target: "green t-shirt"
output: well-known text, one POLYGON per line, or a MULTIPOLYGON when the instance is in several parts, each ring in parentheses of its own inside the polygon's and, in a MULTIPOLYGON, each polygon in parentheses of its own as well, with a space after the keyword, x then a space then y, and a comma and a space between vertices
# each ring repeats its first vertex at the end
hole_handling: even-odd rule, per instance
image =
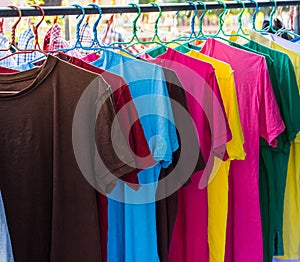
MULTIPOLYGON (((154 48, 146 51, 146 54, 150 55, 151 57, 155 58, 161 55, 166 52, 166 47, 162 46, 158 46, 154 48)), ((179 52, 184 53, 184 54, 189 52, 192 49, 188 48, 184 43, 183 45, 179 45, 176 47, 174 49, 179 52)))

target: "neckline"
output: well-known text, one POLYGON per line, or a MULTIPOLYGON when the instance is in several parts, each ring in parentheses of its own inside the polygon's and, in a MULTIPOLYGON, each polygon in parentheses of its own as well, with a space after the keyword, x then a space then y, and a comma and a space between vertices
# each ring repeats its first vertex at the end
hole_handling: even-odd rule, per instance
POLYGON ((46 60, 41 67, 35 68, 20 72, 8 74, 0 74, 0 85, 3 84, 3 90, 0 89, 0 100, 11 100, 19 98, 24 96, 31 92, 41 84, 53 70, 58 60, 59 59, 51 55, 48 55, 46 60), (16 85, 20 82, 33 79, 28 85, 20 90, 16 93, 1 94, 1 91, 5 91, 5 84, 16 84, 16 85))

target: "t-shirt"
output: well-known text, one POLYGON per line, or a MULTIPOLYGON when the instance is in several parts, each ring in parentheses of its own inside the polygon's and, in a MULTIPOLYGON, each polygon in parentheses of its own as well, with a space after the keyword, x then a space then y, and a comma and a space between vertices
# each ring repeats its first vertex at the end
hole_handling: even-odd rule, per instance
POLYGON ((271 40, 266 38, 259 33, 252 30, 249 30, 249 35, 251 40, 255 40, 257 42, 266 46, 282 52, 283 52, 289 56, 294 67, 294 68, 296 75, 298 86, 300 86, 300 55, 297 53, 288 49, 277 43, 271 40))
MULTIPOLYGON (((190 161, 188 160, 194 156, 191 156, 192 152, 189 150, 185 150, 181 153, 181 139, 188 138, 188 142, 198 144, 197 135, 192 122, 190 118, 183 115, 183 109, 189 115, 189 110, 185 92, 175 72, 164 67, 163 68, 164 73, 169 94, 174 115, 174 120, 176 125, 179 142, 179 149, 173 153, 173 163, 167 168, 162 168, 160 174, 159 179, 161 180, 169 176, 176 166, 177 166, 176 173, 185 173, 186 171, 184 165, 177 165, 179 161, 190 161), (186 137, 182 138, 180 134, 182 134, 186 137)), ((156 202, 156 214, 158 250, 159 254, 160 262, 168 262, 168 255, 178 209, 178 196, 177 191, 169 196, 156 202)), ((204 160, 201 152, 200 151, 197 164, 194 171, 195 172, 202 170, 205 166, 204 160)), ((164 191, 164 194, 168 195, 168 190, 170 190, 170 184, 166 181, 160 189, 164 191)), ((177 180, 179 184, 183 184, 184 181, 177 180)), ((160 195, 160 192, 156 193, 160 195)))
POLYGON ((273 255, 283 255, 283 235, 282 237, 284 195, 286 183, 286 178, 290 146, 290 142, 295 138, 297 133, 300 128, 300 115, 295 112, 300 111, 300 99, 298 93, 297 82, 292 64, 288 56, 283 53, 259 44, 251 40, 243 47, 233 44, 240 48, 263 53, 266 59, 274 94, 286 127, 285 131, 277 137, 278 144, 276 149, 269 147, 266 141, 261 138, 260 147, 260 196, 262 220, 264 248, 264 261, 272 261, 273 255))
POLYGON ((229 159, 224 162, 219 162, 216 157, 214 167, 218 170, 212 174, 211 180, 208 186, 208 237, 210 256, 210 261, 220 262, 224 260, 225 254, 226 232, 227 213, 228 203, 228 178, 231 161, 235 159, 240 160, 245 160, 245 154, 243 146, 244 142, 244 139, 241 126, 234 79, 234 73, 230 65, 228 64, 195 51, 192 50, 185 55, 187 55, 212 64, 215 69, 216 76, 224 106, 225 112, 228 119, 228 123, 232 134, 232 139, 226 143, 226 149, 229 159))
POLYGON ((15 73, 19 71, 12 69, 4 67, 0 67, 0 73, 3 74, 15 73))
POLYGON ((282 46, 290 50, 295 52, 299 52, 300 54, 300 45, 287 40, 281 37, 274 34, 270 34, 270 38, 274 41, 281 45, 282 46))
POLYGON ((244 146, 246 157, 244 161, 232 160, 229 175, 229 201, 227 227, 226 252, 225 257, 226 262, 236 261, 251 262, 256 261, 258 262, 263 261, 263 247, 259 195, 259 136, 263 137, 269 144, 275 147, 277 143, 276 138, 283 131, 285 127, 280 115, 272 89, 271 83, 264 57, 242 50, 229 46, 214 39, 208 39, 200 52, 207 55, 230 64, 233 69, 239 108, 241 123, 245 141, 244 146))
POLYGON ((7 224, 6 218, 3 201, 2 199, 1 190, 0 192, 0 262, 12 262, 14 261, 12 248, 10 238, 9 232, 7 224))
MULTIPOLYGON (((300 172, 300 165, 298 165, 298 162, 291 162, 297 160, 296 155, 300 154, 297 144, 300 139, 300 133, 298 133, 295 141, 292 142, 296 145, 291 145, 291 149, 289 159, 287 177, 287 181, 284 200, 284 217, 283 228, 284 248, 285 256, 280 258, 290 259, 297 258, 299 257, 298 250, 300 243, 300 226, 299 222, 300 218, 300 208, 299 210, 300 202, 299 198, 300 192, 300 187, 295 187, 292 183, 297 180, 300 172)), ((281 45, 262 36, 258 33, 249 29, 250 38, 264 45, 279 51, 283 52, 289 56, 293 65, 297 80, 299 93, 300 91, 300 55, 286 48, 281 45)))
POLYGON ((300 228, 299 224, 300 218, 300 163, 300 141, 296 139, 291 145, 289 161, 288 165, 287 182, 285 194, 284 205, 283 230, 284 248, 284 256, 277 257, 281 260, 279 261, 286 260, 291 259, 291 260, 300 258, 299 247, 300 249, 300 228))
MULTIPOLYGON (((0 184, 6 211, 8 226, 10 231, 15 261, 101 261, 100 240, 95 188, 109 191, 117 178, 134 170, 131 165, 135 161, 126 149, 124 153, 119 149, 126 148, 120 129, 115 135, 111 135, 115 112, 110 99, 109 87, 102 77, 66 63, 48 54, 47 59, 42 67, 18 73, 0 76, 0 125, 6 128, 1 128, 0 164, 0 184), (118 156, 114 151, 112 140, 118 141, 118 156), (120 161, 119 156, 127 162, 120 161), (115 171, 112 175, 109 170, 115 171)), ((114 131, 118 130, 117 122, 114 131)))
POLYGON ((178 142, 173 118, 173 114, 163 72, 160 67, 138 60, 127 57, 108 50, 105 50, 100 58, 92 63, 95 65, 104 69, 121 75, 129 85, 129 88, 138 112, 148 145, 156 163, 153 167, 147 168, 138 173, 139 182, 143 184, 139 191, 133 191, 126 185, 118 183, 117 187, 108 197, 108 261, 159 261, 157 246, 155 202, 157 182, 160 173, 161 167, 168 167, 172 161, 172 153, 178 149, 178 142))
MULTIPOLYGON (((122 77, 87 63, 75 57, 70 57, 60 53, 58 57, 65 59, 70 63, 95 73, 97 73, 102 76, 109 85, 112 91, 114 108, 115 108, 117 115, 123 107, 123 114, 118 116, 118 120, 120 124, 120 127, 123 133, 124 137, 128 137, 128 141, 132 150, 133 150, 135 156, 136 166, 139 166, 140 157, 145 164, 147 160, 149 165, 153 165, 153 159, 148 146, 140 121, 139 122, 136 109, 133 103, 130 103, 132 99, 128 85, 122 77), (148 155, 149 159, 145 159, 148 155), (128 130, 130 134, 127 134, 128 130)), ((100 193, 98 194, 98 206, 101 241, 101 253, 103 262, 107 260, 107 244, 108 218, 107 207, 108 205, 106 196, 100 193)), ((129 182, 129 186, 137 189, 139 188, 137 176, 138 168, 120 179, 129 182)))
POLYGON ((209 178, 205 175, 209 175, 211 170, 211 160, 215 156, 223 158, 226 149, 221 147, 231 139, 231 135, 220 94, 213 67, 209 64, 182 54, 170 48, 166 52, 155 59, 148 60, 171 69, 175 71, 186 92, 188 105, 193 120, 195 124, 201 148, 205 161, 210 163, 210 166, 202 172, 197 172, 191 177, 192 183, 185 187, 179 189, 178 194, 178 213, 172 238, 169 253, 169 261, 204 261, 208 260, 207 226, 207 193, 205 185, 209 178), (185 239, 185 245, 182 245, 182 239, 185 239), (199 184, 203 187, 199 190, 199 184))

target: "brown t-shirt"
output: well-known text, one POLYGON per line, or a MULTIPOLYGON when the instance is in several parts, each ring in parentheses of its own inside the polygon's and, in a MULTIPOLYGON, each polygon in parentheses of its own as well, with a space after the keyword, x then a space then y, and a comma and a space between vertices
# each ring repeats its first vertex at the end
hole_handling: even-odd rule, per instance
POLYGON ((126 165, 134 161, 119 136, 111 138, 111 127, 115 113, 110 96, 109 87, 101 76, 78 68, 49 55, 46 61, 42 67, 18 73, 0 76, 0 188, 2 192, 13 249, 15 260, 24 262, 59 261, 101 261, 99 229, 95 190, 87 181, 109 192, 115 181, 116 177, 109 176, 109 172, 102 170, 97 162, 97 148, 101 158, 109 170, 113 170, 115 175, 119 177, 130 172, 135 168, 126 165), (118 139, 120 148, 125 150, 121 158, 125 160, 125 164, 116 155, 112 146, 111 139, 118 139), (101 103, 103 104, 97 116, 101 103))
MULTIPOLYGON (((125 137, 125 130, 130 129, 129 135, 127 138, 132 149, 135 155, 143 158, 143 164, 151 166, 154 164, 154 160, 150 152, 140 121, 134 119, 138 119, 138 114, 134 103, 130 103, 132 99, 128 85, 122 77, 94 66, 74 57, 70 57, 60 53, 57 56, 72 64, 101 75, 110 86, 112 91, 114 106, 117 113, 126 105, 126 115, 119 116, 120 127, 125 137)), ((101 193, 97 194, 101 242, 101 253, 103 262, 107 260, 107 250, 108 228, 108 204, 107 197, 101 193)), ((135 189, 139 189, 137 173, 141 170, 137 169, 121 178, 123 180, 135 184, 135 189)), ((140 164, 135 157, 136 166, 140 166, 140 164)), ((128 185, 132 187, 131 184, 128 185)))

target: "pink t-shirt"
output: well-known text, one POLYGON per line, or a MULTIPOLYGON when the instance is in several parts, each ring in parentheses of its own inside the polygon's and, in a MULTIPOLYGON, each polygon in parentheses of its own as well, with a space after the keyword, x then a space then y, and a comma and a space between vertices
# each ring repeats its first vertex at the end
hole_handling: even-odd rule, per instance
POLYGON ((219 89, 216 79, 214 69, 210 64, 187 56, 172 49, 168 48, 164 54, 154 59, 147 59, 150 61, 175 71, 186 92, 188 106, 197 131, 202 154, 207 164, 205 170, 194 174, 191 179, 192 183, 187 186, 180 188, 178 192, 178 214, 176 220, 169 251, 169 262, 204 261, 209 261, 207 228, 208 224, 207 190, 206 186, 208 177, 211 171, 214 155, 223 159, 225 151, 225 144, 231 139, 231 135, 219 89), (203 189, 199 189, 199 183, 202 188, 203 189))
POLYGON ((229 176, 229 206, 227 224, 226 254, 225 259, 226 262, 263 262, 263 256, 262 229, 261 224, 259 192, 259 138, 262 137, 272 146, 276 146, 276 138, 285 128, 284 123, 281 117, 273 92, 269 75, 264 57, 259 55, 232 47, 214 39, 208 39, 200 52, 230 64, 233 69, 241 121, 245 141, 244 148, 246 153, 246 157, 244 161, 235 160, 231 162, 231 166, 229 176))
POLYGON ((96 61, 100 56, 100 55, 95 53, 91 53, 82 58, 82 60, 88 63, 90 63, 96 61))

